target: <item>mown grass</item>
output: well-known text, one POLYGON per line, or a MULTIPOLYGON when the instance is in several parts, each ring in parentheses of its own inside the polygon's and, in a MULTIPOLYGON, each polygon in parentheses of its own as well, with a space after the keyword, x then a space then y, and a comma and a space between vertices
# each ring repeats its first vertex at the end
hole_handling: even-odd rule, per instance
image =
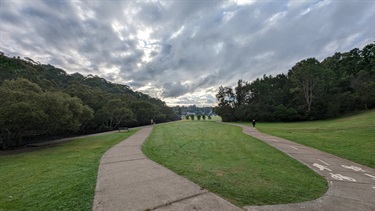
POLYGON ((298 202, 310 200, 317 198, 324 194, 327 189, 327 184, 325 179, 315 173, 307 167, 299 163, 286 155, 262 142, 242 133, 242 128, 213 122, 195 121, 181 121, 154 127, 150 136, 143 146, 142 150, 148 157, 205 188, 220 195, 239 206, 250 205, 259 205, 298 202))
POLYGON ((0 194, 0 210, 91 210, 95 191, 97 174, 100 158, 109 148, 125 139, 137 131, 133 130, 128 133, 114 133, 79 139, 52 147, 35 151, 11 155, 0 155, 0 179, 1 183, 0 194))
POLYGON ((375 110, 366 112, 356 115, 330 120, 309 122, 291 123, 258 123, 257 126, 258 130, 265 133, 280 137, 314 148, 333 154, 337 156, 351 160, 357 163, 365 165, 372 168, 375 168, 375 110))

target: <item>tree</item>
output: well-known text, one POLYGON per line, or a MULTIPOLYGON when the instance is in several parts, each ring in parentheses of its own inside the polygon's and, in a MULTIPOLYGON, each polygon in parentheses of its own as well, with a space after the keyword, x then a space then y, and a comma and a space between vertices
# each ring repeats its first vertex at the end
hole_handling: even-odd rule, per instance
POLYGON ((223 87, 221 86, 220 85, 218 94, 216 96, 219 102, 219 105, 213 109, 215 113, 216 113, 221 116, 223 121, 233 121, 235 118, 234 112, 235 102, 236 100, 235 95, 233 92, 232 88, 228 87, 223 87))
POLYGON ((233 108, 235 104, 236 99, 234 94, 232 88, 228 87, 223 87, 221 86, 220 85, 218 94, 216 94, 216 98, 217 98, 219 102, 219 106, 229 106, 233 108))
POLYGON ((326 69, 314 58, 308 58, 310 59, 303 60, 299 62, 290 70, 288 74, 292 81, 295 86, 294 90, 298 91, 300 90, 304 97, 306 106, 307 112, 311 112, 312 105, 314 100, 319 97, 321 93, 328 91, 324 89, 329 85, 330 79, 330 72, 326 69))
POLYGON ((353 79, 352 85, 356 91, 359 98, 364 105, 365 109, 368 110, 371 105, 375 105, 375 76, 373 76, 368 72, 364 70, 360 70, 357 77, 354 81, 353 79))
POLYGON ((249 87, 247 83, 241 79, 240 79, 237 84, 237 88, 236 86, 235 89, 236 95, 235 93, 236 99, 236 105, 239 106, 243 105, 248 101, 247 97, 248 98, 249 87))
POLYGON ((102 109, 98 110, 98 111, 95 116, 98 121, 102 123, 100 127, 105 130, 113 130, 121 126, 128 126, 136 121, 135 116, 131 110, 130 110, 126 101, 123 101, 119 99, 113 99, 115 100, 110 100, 102 109))
POLYGON ((73 98, 66 94, 59 92, 52 92, 44 91, 36 84, 31 82, 26 79, 16 79, 18 80, 6 81, 0 86, 0 99, 2 99, 0 106, 0 137, 3 141, 2 148, 13 147, 17 147, 23 144, 27 138, 31 138, 39 135, 48 134, 53 134, 65 132, 76 132, 84 122, 92 118, 93 111, 88 107, 82 104, 81 100, 77 98, 73 98))
POLYGON ((136 117, 137 123, 141 125, 145 125, 149 124, 150 120, 152 119, 157 123, 165 121, 166 115, 167 114, 162 113, 160 109, 160 107, 154 105, 149 102, 145 101, 135 101, 137 102, 132 102, 131 107, 130 105, 131 109, 132 110, 136 117))

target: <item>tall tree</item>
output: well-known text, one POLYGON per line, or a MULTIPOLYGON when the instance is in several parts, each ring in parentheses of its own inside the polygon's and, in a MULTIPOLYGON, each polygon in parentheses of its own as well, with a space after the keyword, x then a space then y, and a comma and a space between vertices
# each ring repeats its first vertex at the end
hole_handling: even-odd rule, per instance
POLYGON ((322 93, 323 92, 327 91, 325 87, 327 87, 327 82, 329 82, 331 75, 329 71, 321 65, 319 61, 314 58, 308 58, 310 59, 303 60, 299 62, 289 71, 288 75, 295 86, 295 91, 301 91, 304 97, 306 106, 307 112, 311 111, 313 101, 317 98, 319 98, 322 93))
POLYGON ((236 100, 235 95, 233 92, 233 89, 229 87, 223 87, 221 86, 220 85, 218 94, 216 96, 219 102, 219 106, 214 108, 214 112, 219 115, 221 116, 223 121, 233 121, 235 118, 234 109, 236 100))
POLYGON ((241 79, 240 79, 237 84, 237 87, 235 87, 236 104, 237 106, 244 105, 246 103, 249 90, 249 89, 246 82, 241 79))

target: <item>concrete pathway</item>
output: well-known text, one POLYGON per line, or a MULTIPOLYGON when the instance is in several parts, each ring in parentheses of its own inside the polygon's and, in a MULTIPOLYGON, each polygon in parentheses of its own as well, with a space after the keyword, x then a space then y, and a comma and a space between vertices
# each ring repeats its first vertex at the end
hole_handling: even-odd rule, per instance
POLYGON ((200 187, 194 183, 156 163, 147 158, 141 151, 141 146, 152 130, 151 126, 143 128, 135 134, 112 148, 103 155, 100 162, 93 208, 94 211, 102 210, 107 211, 156 210, 168 210, 172 211, 181 210, 217 210, 230 211, 243 210, 212 193, 200 187))
POLYGON ((300 203, 280 205, 258 206, 246 206, 245 209, 250 211, 267 211, 286 210, 290 211, 299 210, 340 211, 375 211, 375 169, 367 167, 339 157, 302 145, 277 137, 258 132, 255 128, 251 128, 247 126, 232 124, 243 128, 244 133, 263 141, 272 146, 285 153, 291 157, 306 165, 313 170, 327 179, 329 186, 327 193, 322 197, 316 200, 300 203))
POLYGON ((291 204, 259 206, 247 206, 243 208, 239 208, 216 195, 202 188, 183 177, 148 159, 141 151, 141 146, 152 130, 152 127, 145 127, 132 136, 112 148, 103 155, 100 163, 93 207, 93 211, 102 210, 174 210, 234 210, 267 211, 286 210, 290 211, 299 210, 310 210, 329 211, 333 210, 346 211, 375 211, 375 169, 370 168, 336 156, 280 138, 260 133, 255 129, 242 125, 235 125, 243 128, 243 132, 267 143, 306 165, 327 179, 329 186, 327 193, 319 199, 307 202, 291 204))

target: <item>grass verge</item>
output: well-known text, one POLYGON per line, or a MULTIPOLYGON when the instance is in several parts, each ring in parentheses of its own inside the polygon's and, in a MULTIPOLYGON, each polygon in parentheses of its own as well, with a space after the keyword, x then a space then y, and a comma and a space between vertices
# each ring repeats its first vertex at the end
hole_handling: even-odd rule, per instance
POLYGON ((262 142, 242 133, 242 129, 238 127, 211 122, 195 121, 182 121, 163 125, 156 126, 142 148, 143 152, 150 158, 192 181, 240 206, 249 205, 258 205, 288 203, 305 201, 318 198, 326 192, 327 186, 326 180, 308 168, 279 151, 262 142))
POLYGON ((261 123, 257 124, 258 130, 265 133, 280 137, 314 148, 333 154, 340 157, 348 159, 360 164, 373 168, 375 168, 375 110, 366 112, 356 115, 330 120, 309 122, 293 123, 261 123))
POLYGON ((36 151, 10 155, 0 155, 0 179, 1 183, 0 196, 0 210, 91 210, 95 191, 97 174, 100 158, 109 148, 125 139, 137 131, 133 130, 127 133, 114 133, 79 139, 52 147, 36 151))

